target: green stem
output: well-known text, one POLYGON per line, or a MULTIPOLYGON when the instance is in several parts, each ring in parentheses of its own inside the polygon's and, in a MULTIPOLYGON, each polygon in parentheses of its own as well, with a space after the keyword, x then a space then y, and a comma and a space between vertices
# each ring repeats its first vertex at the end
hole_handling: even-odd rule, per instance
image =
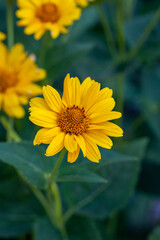
POLYGON ((14 129, 14 119, 10 118, 8 119, 3 116, 1 116, 0 119, 0 121, 3 126, 6 130, 7 134, 7 141, 11 141, 20 142, 21 140, 21 139, 17 133, 14 129))
POLYGON ((39 64, 42 68, 44 66, 45 60, 47 53, 48 49, 52 47, 53 43, 53 40, 51 39, 50 32, 48 31, 46 31, 42 39, 40 51, 39 60, 39 64))
POLYGON ((111 29, 110 30, 110 26, 106 15, 101 5, 97 5, 97 9, 98 11, 99 17, 101 21, 102 26, 104 30, 104 32, 106 39, 107 45, 109 49, 110 53, 113 59, 114 57, 115 59, 116 53, 116 48, 114 40, 111 29))
POLYGON ((13 16, 14 10, 13 12, 14 8, 13 0, 7 0, 7 34, 8 44, 8 48, 11 49, 14 44, 14 14, 13 16))
POLYGON ((51 173, 50 180, 51 178, 51 183, 54 176, 59 168, 62 162, 66 152, 66 151, 65 147, 61 152, 61 153, 57 162, 56 163, 56 164, 53 169, 51 173))
POLYGON ((136 1, 138 0, 129 0, 125 1, 125 10, 124 8, 125 12, 125 16, 127 20, 128 19, 132 18, 133 13, 135 5, 136 5, 136 1))
POLYGON ((124 29, 124 15, 125 17, 124 11, 124 7, 123 3, 124 4, 123 0, 117 0, 117 28, 118 38, 118 42, 120 54, 123 58, 123 56, 125 53, 125 44, 124 29))
POLYGON ((54 208, 55 218, 56 218, 59 230, 60 230, 64 240, 68 240, 68 237, 64 222, 62 206, 62 203, 60 194, 59 189, 57 184, 52 180, 59 168, 62 162, 66 152, 66 151, 65 147, 61 152, 61 153, 57 162, 51 173, 50 178, 50 182, 49 186, 47 190, 47 195, 50 202, 52 205, 51 198, 51 192, 53 197, 54 203, 54 208))
POLYGON ((63 217, 62 204, 61 198, 58 186, 54 181, 51 185, 51 191, 53 195, 54 199, 54 203, 55 205, 54 210, 56 217, 56 221, 57 219, 58 226, 60 230, 64 240, 68 240, 68 236, 66 230, 63 217))
POLYGON ((160 8, 158 8, 158 9, 155 13, 152 19, 148 25, 145 29, 135 45, 128 54, 128 55, 127 59, 131 59, 135 56, 136 56, 140 49, 143 45, 155 27, 160 19, 160 8))
POLYGON ((38 190, 38 189, 31 185, 29 185, 30 188, 41 204, 44 208, 50 220, 53 225, 53 226, 57 226, 57 223, 55 219, 53 214, 53 210, 50 206, 47 200, 44 195, 43 195, 41 191, 38 190))

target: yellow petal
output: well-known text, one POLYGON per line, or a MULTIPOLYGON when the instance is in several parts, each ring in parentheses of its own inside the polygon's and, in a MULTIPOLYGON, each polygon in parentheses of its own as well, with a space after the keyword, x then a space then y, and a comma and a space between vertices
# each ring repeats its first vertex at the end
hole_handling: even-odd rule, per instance
POLYGON ((90 124, 88 131, 89 130, 103 130, 103 132, 109 136, 115 137, 119 137, 123 136, 123 131, 120 127, 115 124, 110 122, 105 122, 107 123, 94 124, 90 124))
POLYGON ((29 84, 26 86, 19 86, 16 88, 18 93, 23 94, 28 96, 29 98, 34 96, 39 95, 42 93, 42 87, 41 87, 36 84, 29 84))
POLYGON ((48 147, 46 151, 46 154, 44 155, 48 156, 52 156, 56 154, 61 151, 64 147, 64 142, 65 134, 66 133, 62 132, 56 136, 55 137, 52 141, 48 147))
POLYGON ((34 97, 36 98, 32 98, 30 101, 30 102, 31 109, 30 107, 31 112, 33 108, 34 111, 34 109, 37 110, 39 109, 44 110, 51 111, 51 110, 47 104, 46 103, 44 99, 39 97, 34 97))
POLYGON ((100 158, 101 160, 101 155, 99 150, 95 142, 91 141, 87 134, 88 133, 84 133, 83 136, 85 140, 86 150, 86 156, 89 160, 94 162, 99 163, 100 158))
POLYGON ((87 78, 82 82, 81 87, 81 101, 83 101, 86 96, 86 95, 88 91, 88 90, 95 81, 92 81, 90 77, 87 78))
POLYGON ((43 110, 40 110, 38 111, 35 110, 31 112, 30 115, 29 119, 35 124, 41 127, 50 128, 58 127, 57 126, 57 117, 51 112, 43 110))
POLYGON ((89 139, 90 137, 90 140, 94 141, 95 143, 101 147, 109 149, 111 149, 111 148, 113 145, 113 143, 111 139, 107 136, 106 135, 106 134, 101 132, 97 130, 98 131, 94 130, 89 130, 91 131, 87 131, 87 135, 89 139))
POLYGON ((72 104, 71 99, 72 101, 72 92, 71 90, 72 88, 70 74, 67 74, 66 78, 64 80, 63 95, 62 100, 65 106, 66 106, 70 107, 72 104))
POLYGON ((19 118, 19 119, 24 117, 25 113, 24 109, 22 108, 24 107, 21 107, 18 96, 15 94, 8 94, 7 96, 7 94, 3 96, 3 109, 7 114, 8 115, 11 117, 19 118))
POLYGON ((98 123, 107 121, 120 118, 122 115, 120 112, 113 111, 108 113, 103 113, 95 115, 95 117, 91 119, 90 118, 90 123, 98 123))
POLYGON ((35 137, 34 141, 34 145, 38 145, 42 143, 45 144, 50 144, 54 137, 59 134, 61 133, 61 129, 58 127, 56 127, 51 129, 45 128, 43 128, 38 131, 35 137))
POLYGON ((76 77, 75 78, 71 78, 72 92, 72 105, 79 106, 80 102, 81 94, 81 88, 79 79, 76 77))
POLYGON ((106 99, 99 101, 92 106, 87 112, 89 114, 90 114, 91 119, 92 118, 99 113, 102 114, 100 113, 105 113, 110 111, 113 110, 114 106, 115 108, 115 100, 113 98, 109 98, 107 99, 106 99))
POLYGON ((99 101, 103 100, 104 99, 111 98, 113 94, 113 90, 108 88, 107 86, 105 89, 104 87, 101 91, 100 89, 99 96, 99 101))
POLYGON ((72 152, 76 151, 77 147, 77 142, 75 140, 73 135, 68 134, 67 133, 65 137, 64 144, 65 148, 70 152, 72 152))
POLYGON ((48 87, 43 87, 43 94, 46 102, 52 110, 58 113, 61 111, 62 107, 62 102, 61 98, 59 94, 55 89, 50 86, 46 86, 48 87))
POLYGON ((0 43, 0 67, 2 67, 6 66, 7 61, 7 57, 8 51, 6 46, 2 43, 0 43))
POLYGON ((86 150, 85 141, 82 135, 78 135, 78 136, 75 135, 74 137, 77 142, 83 153, 84 157, 86 156, 86 150))
POLYGON ((8 63, 11 66, 19 66, 19 63, 20 65, 25 58, 26 58, 27 54, 28 53, 24 52, 24 46, 22 44, 18 43, 19 44, 15 44, 12 48, 9 54, 8 63))
POLYGON ((98 96, 100 88, 100 84, 96 82, 93 84, 92 84, 90 88, 89 88, 85 98, 84 99, 81 105, 83 105, 83 106, 86 111, 90 109, 89 108, 93 106, 93 104, 95 104, 98 98, 98 96))
POLYGON ((77 149, 75 152, 72 152, 74 153, 68 152, 68 162, 73 163, 76 161, 79 155, 80 149, 78 146, 77 149))
POLYGON ((35 124, 42 127, 49 128, 53 128, 57 126, 57 114, 50 109, 46 103, 44 99, 40 98, 34 98, 30 101, 30 105, 31 107, 29 108, 30 114, 30 118, 29 116, 30 121, 31 121, 35 124))

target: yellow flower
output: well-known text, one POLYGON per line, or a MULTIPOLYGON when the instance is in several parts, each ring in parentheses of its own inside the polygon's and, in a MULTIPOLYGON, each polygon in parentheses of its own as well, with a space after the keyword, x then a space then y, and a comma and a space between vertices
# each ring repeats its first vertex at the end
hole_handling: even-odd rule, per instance
POLYGON ((17 12, 17 16, 21 19, 18 23, 19 26, 26 26, 25 30, 25 34, 30 35, 30 34, 34 34, 35 39, 40 39, 45 32, 45 31, 49 30, 53 38, 57 38, 58 37, 60 33, 67 33, 67 26, 72 25, 74 21, 79 19, 81 14, 81 11, 77 6, 74 0, 22 0, 18 0, 18 5, 19 9, 17 12))
POLYGON ((88 4, 88 0, 75 0, 76 4, 77 4, 82 7, 86 7, 88 4))
POLYGON ((4 33, 0 32, 0 41, 2 41, 6 39, 6 35, 4 33))
POLYGON ((109 122, 109 120, 117 119, 121 117, 121 113, 112 111, 115 105, 115 101, 112 97, 112 90, 108 88, 100 89, 100 84, 89 78, 85 79, 81 85, 77 77, 73 78, 72 79, 68 73, 64 81, 64 90, 62 99, 57 91, 50 86, 43 86, 43 94, 44 98, 33 98, 30 102, 30 120, 35 124, 42 127, 37 133, 34 140, 34 145, 42 143, 49 145, 46 151, 46 156, 50 156, 54 155, 60 151, 65 147, 68 151, 68 162, 73 163, 77 158, 81 149, 85 158, 85 156, 93 162, 99 162, 101 155, 97 145, 109 149, 113 146, 112 140, 107 136, 112 136, 119 137, 123 135, 122 129, 113 123, 109 122))
POLYGON ((11 50, 9 51, 6 46, 2 43, 0 43, 0 109, 3 109, 5 113, 11 117, 21 118, 24 116, 25 112, 22 106, 27 104, 30 97, 32 97, 41 94, 42 88, 33 82, 35 82, 44 79, 46 74, 44 70, 38 69, 38 68, 31 56, 27 56, 27 52, 24 52, 24 48, 22 44, 15 44, 11 50))

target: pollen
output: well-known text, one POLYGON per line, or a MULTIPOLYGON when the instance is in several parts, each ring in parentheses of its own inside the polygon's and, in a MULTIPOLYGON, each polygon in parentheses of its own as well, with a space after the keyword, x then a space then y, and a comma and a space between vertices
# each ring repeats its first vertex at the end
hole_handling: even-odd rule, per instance
POLYGON ((18 83, 18 79, 16 75, 17 74, 13 72, 8 70, 8 71, 1 69, 0 70, 0 92, 5 92, 6 90, 7 89, 13 87, 18 83))
POLYGON ((80 108, 77 106, 72 106, 74 107, 69 107, 65 109, 59 114, 58 119, 58 125, 62 130, 63 132, 71 134, 80 135, 86 131, 89 126, 89 118, 86 116, 84 108, 80 108))
POLYGON ((36 16, 38 18, 43 22, 51 22, 53 23, 58 21, 60 17, 60 12, 58 8, 55 4, 51 3, 47 3, 43 4, 37 9, 36 16))

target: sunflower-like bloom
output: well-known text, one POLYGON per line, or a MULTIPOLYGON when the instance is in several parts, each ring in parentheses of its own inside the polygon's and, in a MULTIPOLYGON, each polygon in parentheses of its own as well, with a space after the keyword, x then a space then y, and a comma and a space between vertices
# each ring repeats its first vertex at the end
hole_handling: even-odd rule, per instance
POLYGON ((2 41, 6 39, 6 35, 4 33, 0 32, 0 41, 2 41))
POLYGON ((33 98, 30 102, 30 120, 35 124, 42 127, 37 133, 34 140, 34 145, 42 143, 49 145, 46 151, 46 156, 50 156, 54 155, 60 151, 65 147, 68 151, 68 162, 72 163, 75 162, 81 149, 85 158, 86 157, 93 162, 99 162, 101 155, 97 145, 110 150, 113 144, 111 139, 107 136, 112 136, 119 137, 123 135, 122 129, 113 123, 109 122, 109 120, 117 119, 121 117, 121 113, 112 111, 115 105, 115 101, 112 97, 112 90, 108 88, 100 89, 100 84, 89 78, 85 79, 81 85, 77 77, 73 78, 72 79, 68 73, 64 81, 64 90, 62 99, 57 91, 50 86, 43 86, 43 94, 44 98, 33 98))
POLYGON ((38 68, 34 61, 33 56, 27 56, 27 54, 24 50, 23 44, 18 44, 14 45, 12 49, 9 51, 6 46, 2 43, 0 43, 0 109, 3 109, 5 113, 11 117, 21 118, 24 116, 25 112, 22 106, 27 104, 30 97, 38 95, 42 93, 42 88, 33 82, 35 82, 44 79, 46 74, 44 70, 38 68))
POLYGON ((60 33, 67 33, 67 26, 72 25, 74 21, 79 19, 81 14, 81 10, 77 6, 74 0, 22 0, 18 0, 18 5, 19 9, 17 12, 17 16, 22 20, 18 21, 18 26, 26 26, 25 30, 25 34, 29 35, 33 33, 36 40, 40 39, 45 32, 45 31, 49 30, 53 38, 57 38, 58 37, 60 33))
POLYGON ((76 4, 82 7, 86 7, 88 4, 88 0, 75 0, 76 4))

